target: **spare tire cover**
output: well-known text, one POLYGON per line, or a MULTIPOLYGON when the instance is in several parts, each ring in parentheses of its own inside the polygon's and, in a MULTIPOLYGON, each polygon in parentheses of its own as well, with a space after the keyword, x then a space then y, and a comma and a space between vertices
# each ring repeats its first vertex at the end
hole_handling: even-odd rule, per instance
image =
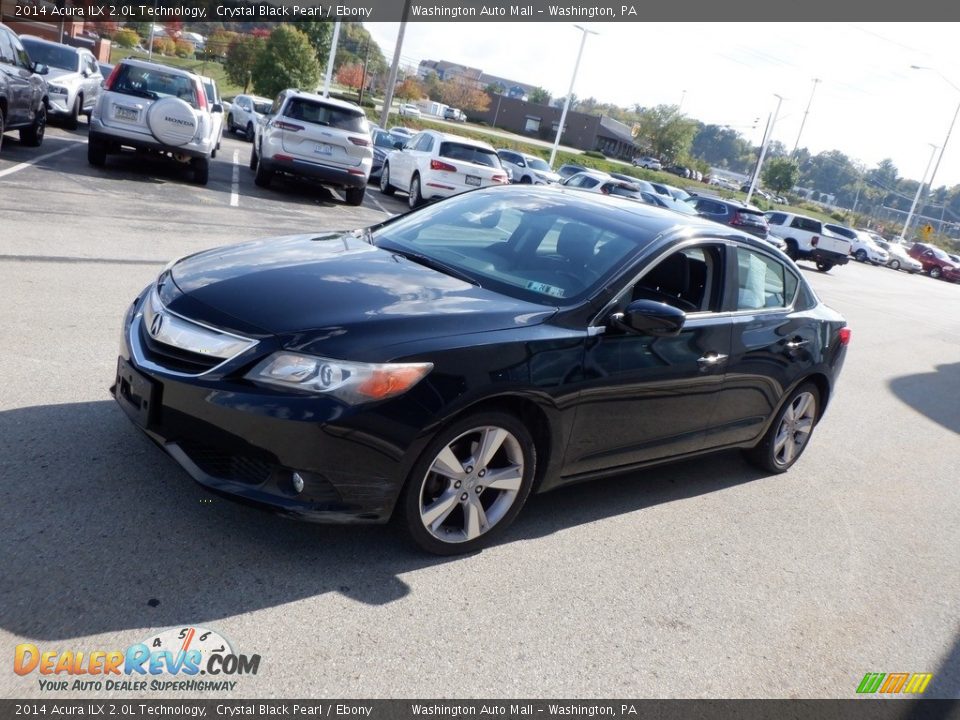
POLYGON ((196 134, 199 123, 199 116, 188 103, 176 97, 166 97, 152 104, 147 115, 147 119, 150 130, 156 139, 165 144, 177 147, 187 144, 196 134))

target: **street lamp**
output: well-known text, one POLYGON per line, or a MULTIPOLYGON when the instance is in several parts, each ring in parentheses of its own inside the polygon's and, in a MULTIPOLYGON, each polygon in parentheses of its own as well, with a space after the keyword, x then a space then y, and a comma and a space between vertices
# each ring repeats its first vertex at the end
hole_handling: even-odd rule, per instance
POLYGON ((581 43, 574 67, 569 89, 567 94, 561 116, 559 125, 549 161, 549 164, 552 169, 560 142, 570 104, 577 73, 588 34, 599 34, 579 25, 574 26, 583 32, 581 43))
POLYGON ((683 89, 681 97, 680 102, 678 106, 678 115, 682 109, 687 91, 687 90, 683 89))
POLYGON ((762 166, 779 112, 782 103, 785 98, 775 93, 774 97, 778 98, 778 102, 762 145, 761 150, 745 201, 748 205, 755 190, 762 166))
POLYGON ((800 128, 797 137, 795 145, 791 155, 795 155, 798 149, 800 140, 805 124, 807 117, 808 116, 817 84, 822 81, 818 78, 813 78, 813 86, 807 106, 802 119, 800 128))
MULTIPOLYGON (((933 182, 944 154, 953 129, 960 111, 960 103, 958 103, 941 148, 937 160, 930 177, 929 184, 931 191, 933 188, 933 182)), ((943 80, 955 90, 960 92, 960 88, 938 70, 934 68, 925 66, 911 65, 911 69, 920 70, 928 70, 936 73, 943 80)))
POLYGON ((926 181, 926 177, 938 149, 937 145, 929 144, 932 149, 931 156, 925 169, 909 212, 904 224, 900 237, 901 240, 906 240, 908 229, 921 196, 926 181))

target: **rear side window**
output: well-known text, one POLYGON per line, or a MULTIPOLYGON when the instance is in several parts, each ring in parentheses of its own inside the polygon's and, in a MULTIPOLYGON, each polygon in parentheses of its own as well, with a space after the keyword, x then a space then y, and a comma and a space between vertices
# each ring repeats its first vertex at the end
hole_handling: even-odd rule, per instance
POLYGON ((767 215, 767 219, 769 224, 781 225, 785 222, 787 215, 783 213, 772 212, 767 215))
POLYGON ((791 227, 810 232, 817 233, 822 232, 820 222, 809 218, 801 217, 795 217, 791 223, 791 227))
MULTIPOLYGON (((367 132, 366 120, 363 114, 310 99, 293 97, 289 100, 283 114, 290 118, 313 124, 354 132, 367 132)), ((261 112, 270 112, 268 108, 261 112)))
POLYGON ((492 149, 487 149, 455 142, 448 141, 441 143, 439 152, 440 156, 455 160, 458 160, 489 167, 498 168, 502 167, 498 157, 492 149))
POLYGON ((126 64, 121 64, 118 74, 110 89, 114 92, 157 100, 167 97, 177 97, 191 105, 197 109, 196 89, 191 78, 186 76, 166 72, 158 68, 144 68, 126 64))
POLYGON ((723 215, 727 214, 727 209, 724 204, 710 200, 704 199, 699 199, 696 204, 696 209, 701 212, 711 215, 723 215))
POLYGON ((737 247, 738 290, 737 310, 752 310, 776 308, 785 308, 791 305, 797 290, 798 280, 783 264, 773 258, 746 248, 737 247))

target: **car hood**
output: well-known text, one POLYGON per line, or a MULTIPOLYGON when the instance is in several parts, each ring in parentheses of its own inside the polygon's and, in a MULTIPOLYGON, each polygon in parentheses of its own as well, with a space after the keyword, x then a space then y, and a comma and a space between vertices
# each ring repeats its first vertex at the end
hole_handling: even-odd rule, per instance
POLYGON ((327 353, 334 356, 364 359, 384 347, 429 338, 485 332, 538 324, 556 312, 555 308, 510 298, 416 263, 400 255, 372 246, 352 233, 282 237, 210 250, 182 259, 171 267, 171 276, 180 293, 163 299, 171 310, 189 318, 242 334, 280 336, 285 345, 327 353))
POLYGON ((80 72, 54 68, 50 67, 45 77, 48 82, 54 82, 57 84, 66 85, 79 83, 82 79, 80 72))

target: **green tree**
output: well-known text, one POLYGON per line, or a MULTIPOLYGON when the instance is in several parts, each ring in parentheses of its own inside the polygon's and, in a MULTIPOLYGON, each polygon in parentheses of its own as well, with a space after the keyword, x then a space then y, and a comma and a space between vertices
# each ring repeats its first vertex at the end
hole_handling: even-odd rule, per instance
POLYGON ((774 190, 777 194, 781 194, 797 185, 800 175, 799 168, 796 162, 786 157, 775 157, 765 162, 763 173, 763 180, 765 185, 774 190))
POLYGON ((303 22, 298 22, 296 27, 306 34, 315 50, 315 56, 319 67, 325 68, 331 45, 333 24, 329 22, 321 21, 307 21, 303 22))
POLYGON ((683 116, 676 105, 660 105, 644 110, 640 115, 638 121, 639 126, 637 140, 642 145, 646 145, 653 154, 666 161, 671 161, 676 157, 688 153, 697 130, 697 123, 683 116))
POLYGON ((536 104, 549 105, 551 98, 551 94, 545 89, 541 87, 536 87, 530 92, 529 101, 536 104))
POLYGON ((728 127, 712 124, 700 126, 693 138, 690 151, 693 156, 703 159, 710 165, 726 168, 740 172, 744 171, 751 164, 750 160, 743 161, 749 154, 752 146, 735 130, 728 127))
POLYGON ((426 75, 422 81, 423 90, 427 97, 435 101, 439 101, 442 93, 442 84, 437 73, 431 70, 426 75))
POLYGON ((313 92, 317 88, 321 75, 314 48, 306 34, 292 25, 282 25, 273 30, 252 70, 252 81, 257 92, 271 98, 284 89, 293 87, 313 92))
POLYGON ((129 48, 135 47, 140 41, 140 37, 133 29, 125 28, 118 31, 115 35, 113 39, 120 47, 129 48))
POLYGON ((224 68, 227 76, 233 84, 242 86, 244 93, 248 92, 253 70, 264 50, 266 44, 264 40, 246 35, 239 35, 230 45, 226 53, 224 68))

